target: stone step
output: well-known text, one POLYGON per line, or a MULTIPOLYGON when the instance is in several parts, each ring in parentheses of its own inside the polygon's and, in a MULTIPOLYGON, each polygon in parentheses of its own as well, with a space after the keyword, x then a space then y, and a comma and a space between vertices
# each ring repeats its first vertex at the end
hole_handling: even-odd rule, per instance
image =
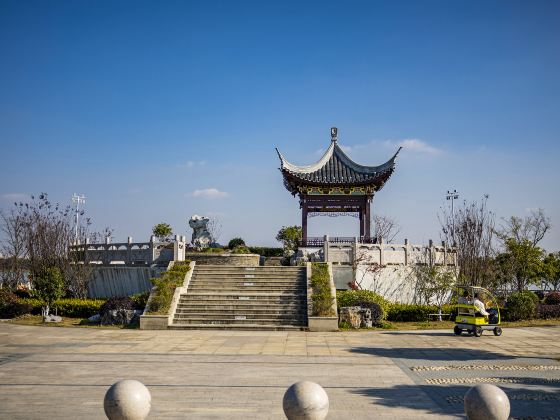
POLYGON ((209 318, 205 316, 200 317, 178 318, 174 318, 173 324, 260 324, 283 325, 304 325, 306 319, 299 319, 291 317, 285 319, 267 318, 253 318, 239 319, 224 317, 215 317, 209 318))
POLYGON ((173 323, 167 328, 171 329, 182 330, 228 330, 251 331, 298 331, 307 330, 306 325, 289 325, 267 324, 198 324, 194 323, 186 324, 179 324, 173 323))
POLYGON ((221 265, 197 265, 195 269, 202 271, 218 271, 222 270, 243 271, 275 271, 296 272, 306 270, 306 267, 300 266, 243 266, 221 265))
POLYGON ((218 288, 221 284, 238 284, 242 285, 246 283, 250 283, 259 284, 267 286, 272 286, 277 285, 284 286, 292 286, 296 285, 301 286, 306 286, 306 282, 300 280, 282 279, 273 279, 251 278, 222 278, 208 279, 197 277, 199 278, 192 278, 188 285, 203 284, 210 285, 218 288))
POLYGON ((305 301, 307 296, 303 293, 296 294, 292 293, 259 293, 243 291, 245 292, 235 293, 228 292, 220 293, 216 292, 210 293, 203 293, 195 292, 184 294, 180 296, 180 303, 186 300, 193 301, 206 301, 210 300, 221 301, 242 301, 253 302, 257 301, 274 302, 290 302, 295 300, 300 301, 305 301))
POLYGON ((263 307, 269 310, 282 311, 303 311, 301 302, 285 303, 278 303, 274 304, 269 302, 259 304, 251 303, 249 304, 226 302, 207 304, 196 302, 189 302, 187 303, 179 303, 177 306, 177 312, 185 310, 196 310, 200 312, 211 311, 218 311, 222 310, 226 311, 235 310, 246 311, 261 310, 263 307))
POLYGON ((182 314, 200 314, 204 315, 219 314, 230 315, 234 314, 243 315, 251 314, 260 315, 264 314, 281 315, 291 314, 293 315, 306 314, 301 307, 287 308, 279 307, 281 308, 273 308, 266 306, 250 308, 244 307, 238 307, 206 308, 198 306, 199 307, 188 308, 182 307, 176 309, 175 315, 182 314))
MULTIPOLYGON (((303 293, 305 290, 305 288, 299 287, 270 287, 254 285, 241 286, 233 285, 223 285, 219 288, 220 292, 224 292, 229 291, 242 293, 251 291, 255 292, 268 293, 303 293)), ((206 285, 201 285, 199 286, 189 286, 188 291, 195 292, 201 292, 203 291, 212 292, 217 289, 206 285)))

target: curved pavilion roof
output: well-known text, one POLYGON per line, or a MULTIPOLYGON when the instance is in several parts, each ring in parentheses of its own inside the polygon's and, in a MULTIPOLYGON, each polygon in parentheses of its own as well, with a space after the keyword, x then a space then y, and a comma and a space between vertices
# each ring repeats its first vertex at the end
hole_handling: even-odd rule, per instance
POLYGON ((329 147, 323 156, 316 163, 306 166, 299 166, 291 163, 276 149, 281 162, 280 170, 283 174, 285 187, 293 194, 315 188, 326 191, 337 187, 343 190, 355 189, 357 187, 365 193, 371 194, 381 189, 394 171, 396 158, 402 147, 386 162, 378 166, 366 166, 356 163, 347 156, 337 143, 337 138, 334 136, 329 147))

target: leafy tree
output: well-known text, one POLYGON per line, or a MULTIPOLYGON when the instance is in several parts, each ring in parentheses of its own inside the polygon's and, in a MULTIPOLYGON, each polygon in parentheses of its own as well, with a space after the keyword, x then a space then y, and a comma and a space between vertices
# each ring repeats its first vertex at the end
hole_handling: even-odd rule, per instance
POLYGON ((42 309, 43 316, 48 316, 50 307, 54 302, 64 296, 65 289, 64 278, 57 266, 45 269, 37 275, 33 277, 33 295, 44 302, 43 311, 42 309))
POLYGON ((237 247, 244 246, 246 245, 244 240, 241 238, 237 237, 232 239, 231 239, 228 244, 228 248, 231 249, 233 249, 237 247))
POLYGON ((560 288, 560 252, 555 253, 551 253, 546 256, 543 261, 542 278, 544 285, 543 289, 550 288, 554 291, 558 291, 560 288))
POLYGON ((438 306, 439 321, 443 320, 441 316, 443 305, 449 301, 452 289, 457 283, 457 271, 453 268, 438 264, 436 257, 436 253, 431 249, 425 249, 423 253, 419 254, 416 258, 408 277, 410 282, 414 285, 417 294, 416 298, 421 302, 427 304, 433 303, 438 306))
POLYGON ((537 284, 540 279, 543 272, 543 261, 542 263, 543 251, 541 248, 534 246, 531 241, 524 239, 519 242, 513 238, 508 238, 505 244, 505 251, 497 256, 496 260, 499 270, 499 274, 502 284, 518 292, 522 292, 531 284, 537 284))
POLYGON ((159 223, 154 226, 152 230, 153 235, 157 237, 159 241, 165 241, 170 240, 171 237, 173 233, 172 231, 172 227, 167 223, 159 223))
POLYGON ((302 228, 299 226, 283 226, 279 231, 276 237, 276 240, 283 243, 283 246, 285 254, 292 254, 298 249, 299 243, 302 238, 302 228))

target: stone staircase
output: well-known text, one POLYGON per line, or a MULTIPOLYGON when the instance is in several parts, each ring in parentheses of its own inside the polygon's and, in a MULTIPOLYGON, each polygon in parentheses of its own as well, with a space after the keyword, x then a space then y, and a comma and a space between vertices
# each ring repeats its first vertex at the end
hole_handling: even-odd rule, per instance
POLYGON ((306 267, 285 267, 271 266, 249 267, 206 265, 196 265, 186 293, 181 295, 170 328, 177 329, 243 329, 280 330, 305 329, 307 324, 306 267))

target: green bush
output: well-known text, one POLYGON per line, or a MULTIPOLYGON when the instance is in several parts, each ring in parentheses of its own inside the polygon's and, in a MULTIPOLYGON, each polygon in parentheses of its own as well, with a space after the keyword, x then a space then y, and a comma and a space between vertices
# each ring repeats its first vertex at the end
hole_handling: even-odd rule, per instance
POLYGON ((333 310, 332 305, 335 299, 331 292, 330 277, 328 270, 328 265, 325 263, 312 263, 312 275, 310 281, 313 292, 312 296, 313 308, 312 312, 314 316, 334 316, 335 314, 333 310))
POLYGON ((380 306, 383 311, 383 318, 381 319, 386 319, 391 303, 381 296, 372 291, 366 290, 347 290, 343 291, 337 291, 337 304, 338 308, 344 307, 355 306, 359 306, 358 304, 361 302, 371 302, 376 303, 380 306))
POLYGON ((189 265, 190 261, 186 261, 183 263, 175 263, 172 268, 162 274, 160 278, 156 278, 150 279, 156 288, 156 289, 153 293, 148 312, 150 314, 160 314, 164 315, 168 314, 176 287, 177 288, 182 286, 186 274, 190 269, 189 265))
POLYGON ((231 252, 233 254, 249 254, 251 253, 249 249, 245 246, 240 245, 240 246, 235 247, 231 252))
MULTIPOLYGON (((387 319, 394 322, 426 322, 429 318, 429 314, 433 314, 438 313, 438 305, 432 305, 406 304, 398 303, 391 304, 391 305, 387 319)), ((454 305, 443 305, 442 309, 442 313, 447 314, 454 314, 454 305)))
MULTIPOLYGON (((99 299, 77 299, 73 298, 71 299, 60 299, 52 303, 51 308, 50 307, 52 313, 56 313, 61 316, 65 316, 75 318, 87 318, 98 313, 105 300, 99 299)), ((41 308, 43 304, 41 300, 33 298, 23 300, 32 307, 31 313, 36 314, 41 314, 41 308)))
POLYGON ((131 298, 134 303, 134 309, 140 310, 144 310, 148 299, 150 294, 149 290, 148 292, 141 293, 132 295, 131 298))
POLYGON ((202 253, 222 253, 227 252, 222 248, 218 248, 220 247, 214 248, 211 247, 203 249, 202 253))
POLYGON ((547 305, 560 305, 560 292, 551 292, 547 294, 544 300, 544 303, 547 305))
POLYGON ((273 247, 248 247, 251 253, 257 254, 266 257, 283 257, 283 248, 273 247))
POLYGON ((531 319, 535 317, 537 304, 534 299, 535 294, 529 291, 512 293, 507 299, 505 307, 508 321, 514 321, 531 319))
POLYGON ((32 312, 33 307, 27 303, 22 299, 18 298, 18 296, 9 290, 4 288, 0 290, 0 318, 5 319, 9 319, 17 317, 32 312))
POLYGON ((227 248, 231 249, 232 250, 237 247, 246 245, 245 242, 242 238, 237 237, 232 239, 228 242, 228 244, 227 248))
POLYGON ((538 317, 544 319, 549 319, 560 318, 560 305, 556 304, 552 305, 543 304, 539 304, 537 309, 538 317))

